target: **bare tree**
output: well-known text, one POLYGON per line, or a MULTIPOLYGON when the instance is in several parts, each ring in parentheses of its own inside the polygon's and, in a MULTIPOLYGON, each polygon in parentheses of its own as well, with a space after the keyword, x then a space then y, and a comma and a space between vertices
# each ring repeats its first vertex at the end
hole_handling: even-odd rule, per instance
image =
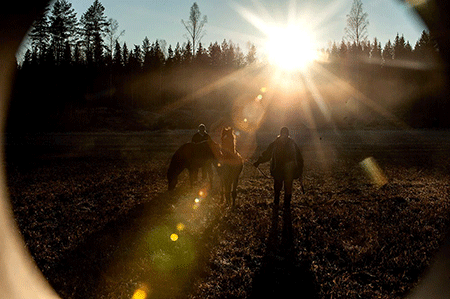
POLYGON ((345 28, 346 36, 349 42, 354 43, 360 48, 362 42, 366 41, 368 36, 367 28, 369 24, 368 19, 367 21, 368 14, 363 11, 362 2, 361 0, 354 0, 352 6, 350 13, 347 16, 347 27, 345 28))
POLYGON ((125 32, 125 30, 122 30, 119 34, 118 32, 119 24, 117 20, 110 18, 109 18, 106 30, 107 39, 108 43, 107 48, 108 55, 110 56, 112 62, 113 56, 113 48, 116 43, 119 39, 125 32))
POLYGON ((195 55, 196 48, 196 44, 200 42, 201 38, 203 37, 205 33, 203 29, 205 24, 207 23, 207 17, 206 15, 202 17, 198 6, 196 2, 194 2, 190 9, 189 21, 181 21, 184 26, 188 32, 189 36, 185 36, 192 41, 192 54, 195 55))

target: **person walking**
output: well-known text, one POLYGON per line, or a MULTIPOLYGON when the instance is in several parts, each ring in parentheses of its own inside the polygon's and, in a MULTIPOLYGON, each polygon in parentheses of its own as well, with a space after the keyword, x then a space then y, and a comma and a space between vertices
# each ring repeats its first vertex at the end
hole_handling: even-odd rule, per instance
POLYGON ((302 177, 304 162, 302 154, 299 147, 289 135, 289 129, 286 127, 282 127, 280 133, 280 135, 276 138, 253 164, 257 168, 262 163, 270 161, 270 173, 274 180, 274 194, 273 217, 273 228, 276 233, 277 228, 280 197, 281 191, 284 184, 284 198, 283 221, 283 237, 291 236, 291 226, 292 228, 290 206, 293 190, 293 183, 294 179, 301 179, 302 177))

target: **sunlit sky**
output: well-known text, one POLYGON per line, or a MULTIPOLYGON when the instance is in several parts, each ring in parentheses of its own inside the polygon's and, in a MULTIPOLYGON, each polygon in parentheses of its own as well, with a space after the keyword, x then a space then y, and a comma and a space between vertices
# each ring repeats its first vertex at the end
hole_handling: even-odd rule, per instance
MULTIPOLYGON (((201 13, 207 16, 208 22, 205 27, 206 34, 202 40, 203 44, 207 45, 211 42, 221 42, 225 39, 238 43, 244 49, 248 41, 257 44, 261 44, 265 37, 264 33, 248 22, 243 15, 238 12, 243 8, 268 23, 286 23, 289 15, 293 13, 304 22, 311 24, 317 30, 315 34, 320 47, 327 47, 329 41, 341 41, 346 23, 346 15, 350 12, 352 0, 316 0, 312 1, 288 0, 197 0, 201 13)), ((117 20, 121 30, 126 30, 121 42, 126 41, 128 45, 141 44, 146 35, 151 41, 162 39, 173 46, 178 42, 182 43, 186 41, 185 35, 186 31, 180 20, 188 20, 190 8, 195 1, 191 0, 102 0, 106 15, 117 20)), ((397 33, 404 34, 406 39, 410 41, 413 46, 419 37, 421 32, 425 28, 409 7, 397 0, 363 0, 363 8, 368 14, 369 23, 368 31, 370 41, 376 36, 383 44, 389 39, 393 40, 397 33)), ((79 18, 93 2, 93 0, 72 0, 71 2, 79 18)))
MULTIPOLYGON (((352 0, 315 0, 311 1, 285 0, 197 0, 201 13, 208 18, 202 43, 206 46, 215 41, 231 40, 246 51, 248 42, 253 42, 256 46, 264 44, 265 34, 249 22, 249 15, 242 12, 249 13, 263 22, 269 24, 286 24, 288 18, 293 16, 303 23, 307 23, 314 29, 313 33, 320 48, 327 48, 330 41, 340 42, 345 33, 346 17, 350 10, 352 4, 352 0)), ((152 42, 157 39, 166 41, 167 45, 175 46, 178 41, 182 45, 186 40, 186 30, 180 20, 188 20, 190 8, 195 0, 104 0, 100 2, 104 5, 106 17, 116 19, 119 23, 119 30, 125 30, 125 34, 121 37, 120 42, 126 42, 129 48, 135 44, 140 45, 146 35, 152 42)), ((403 34, 413 47, 425 27, 410 8, 398 0, 363 0, 363 8, 368 14, 369 25, 368 32, 371 42, 375 36, 384 44, 389 39, 393 40, 397 33, 403 34)), ((79 18, 93 2, 93 0, 70 0, 79 18)))

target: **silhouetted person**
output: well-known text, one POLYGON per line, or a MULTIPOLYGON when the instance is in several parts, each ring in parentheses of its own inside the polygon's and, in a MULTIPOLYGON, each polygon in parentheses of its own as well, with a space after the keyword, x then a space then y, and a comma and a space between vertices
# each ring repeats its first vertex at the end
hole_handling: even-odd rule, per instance
MULTIPOLYGON (((198 128, 198 131, 193 135, 192 140, 193 143, 198 143, 206 141, 211 139, 210 135, 208 134, 206 130, 206 126, 204 124, 200 124, 198 128)), ((202 180, 203 180, 207 179, 206 178, 208 174, 210 179, 212 182, 212 167, 210 162, 207 162, 202 168, 202 180)))
POLYGON ((291 224, 290 205, 293 189, 293 180, 299 178, 301 179, 303 170, 303 158, 300 149, 293 139, 289 137, 289 131, 287 127, 283 127, 279 135, 274 142, 272 142, 253 165, 257 167, 262 163, 271 161, 270 168, 270 172, 274 180, 274 195, 273 218, 273 227, 276 232, 277 225, 279 205, 281 190, 284 183, 284 192, 283 233, 290 234, 291 224))
POLYGON ((208 134, 206 130, 206 126, 204 124, 200 124, 198 128, 198 131, 193 135, 192 140, 193 143, 197 143, 201 142, 206 141, 209 139, 211 139, 210 135, 208 134))

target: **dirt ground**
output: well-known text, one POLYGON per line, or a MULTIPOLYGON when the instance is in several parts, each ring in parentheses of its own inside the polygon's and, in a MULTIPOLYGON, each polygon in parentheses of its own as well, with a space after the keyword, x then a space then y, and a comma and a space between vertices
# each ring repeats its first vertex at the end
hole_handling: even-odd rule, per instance
MULTIPOLYGON (((294 133, 294 137, 302 148, 306 163, 303 182, 305 193, 301 192, 298 181, 292 203, 292 234, 284 234, 281 213, 276 231, 271 220, 272 208, 272 182, 246 162, 238 190, 238 206, 233 209, 222 204, 216 188, 207 191, 200 181, 194 189, 189 189, 185 173, 175 192, 168 193, 165 176, 169 159, 175 148, 190 138, 186 135, 149 136, 160 142, 143 141, 143 137, 121 135, 99 138, 83 148, 78 140, 77 151, 65 149, 20 163, 17 159, 8 163, 9 189, 18 225, 38 266, 62 298, 141 298, 144 294, 149 298, 258 298, 264 295, 300 294, 312 298, 401 298, 416 284, 444 239, 449 223, 449 165, 450 135, 445 132, 348 132, 340 135, 330 132, 294 133), (100 157, 102 147, 107 155, 100 157)), ((251 138, 242 134, 238 142, 238 149, 250 160, 261 152, 276 135, 269 133, 251 138)), ((47 136, 47 144, 50 148, 56 139, 67 145, 60 137, 47 136)), ((263 173, 268 174, 268 164, 260 165, 263 173)))

